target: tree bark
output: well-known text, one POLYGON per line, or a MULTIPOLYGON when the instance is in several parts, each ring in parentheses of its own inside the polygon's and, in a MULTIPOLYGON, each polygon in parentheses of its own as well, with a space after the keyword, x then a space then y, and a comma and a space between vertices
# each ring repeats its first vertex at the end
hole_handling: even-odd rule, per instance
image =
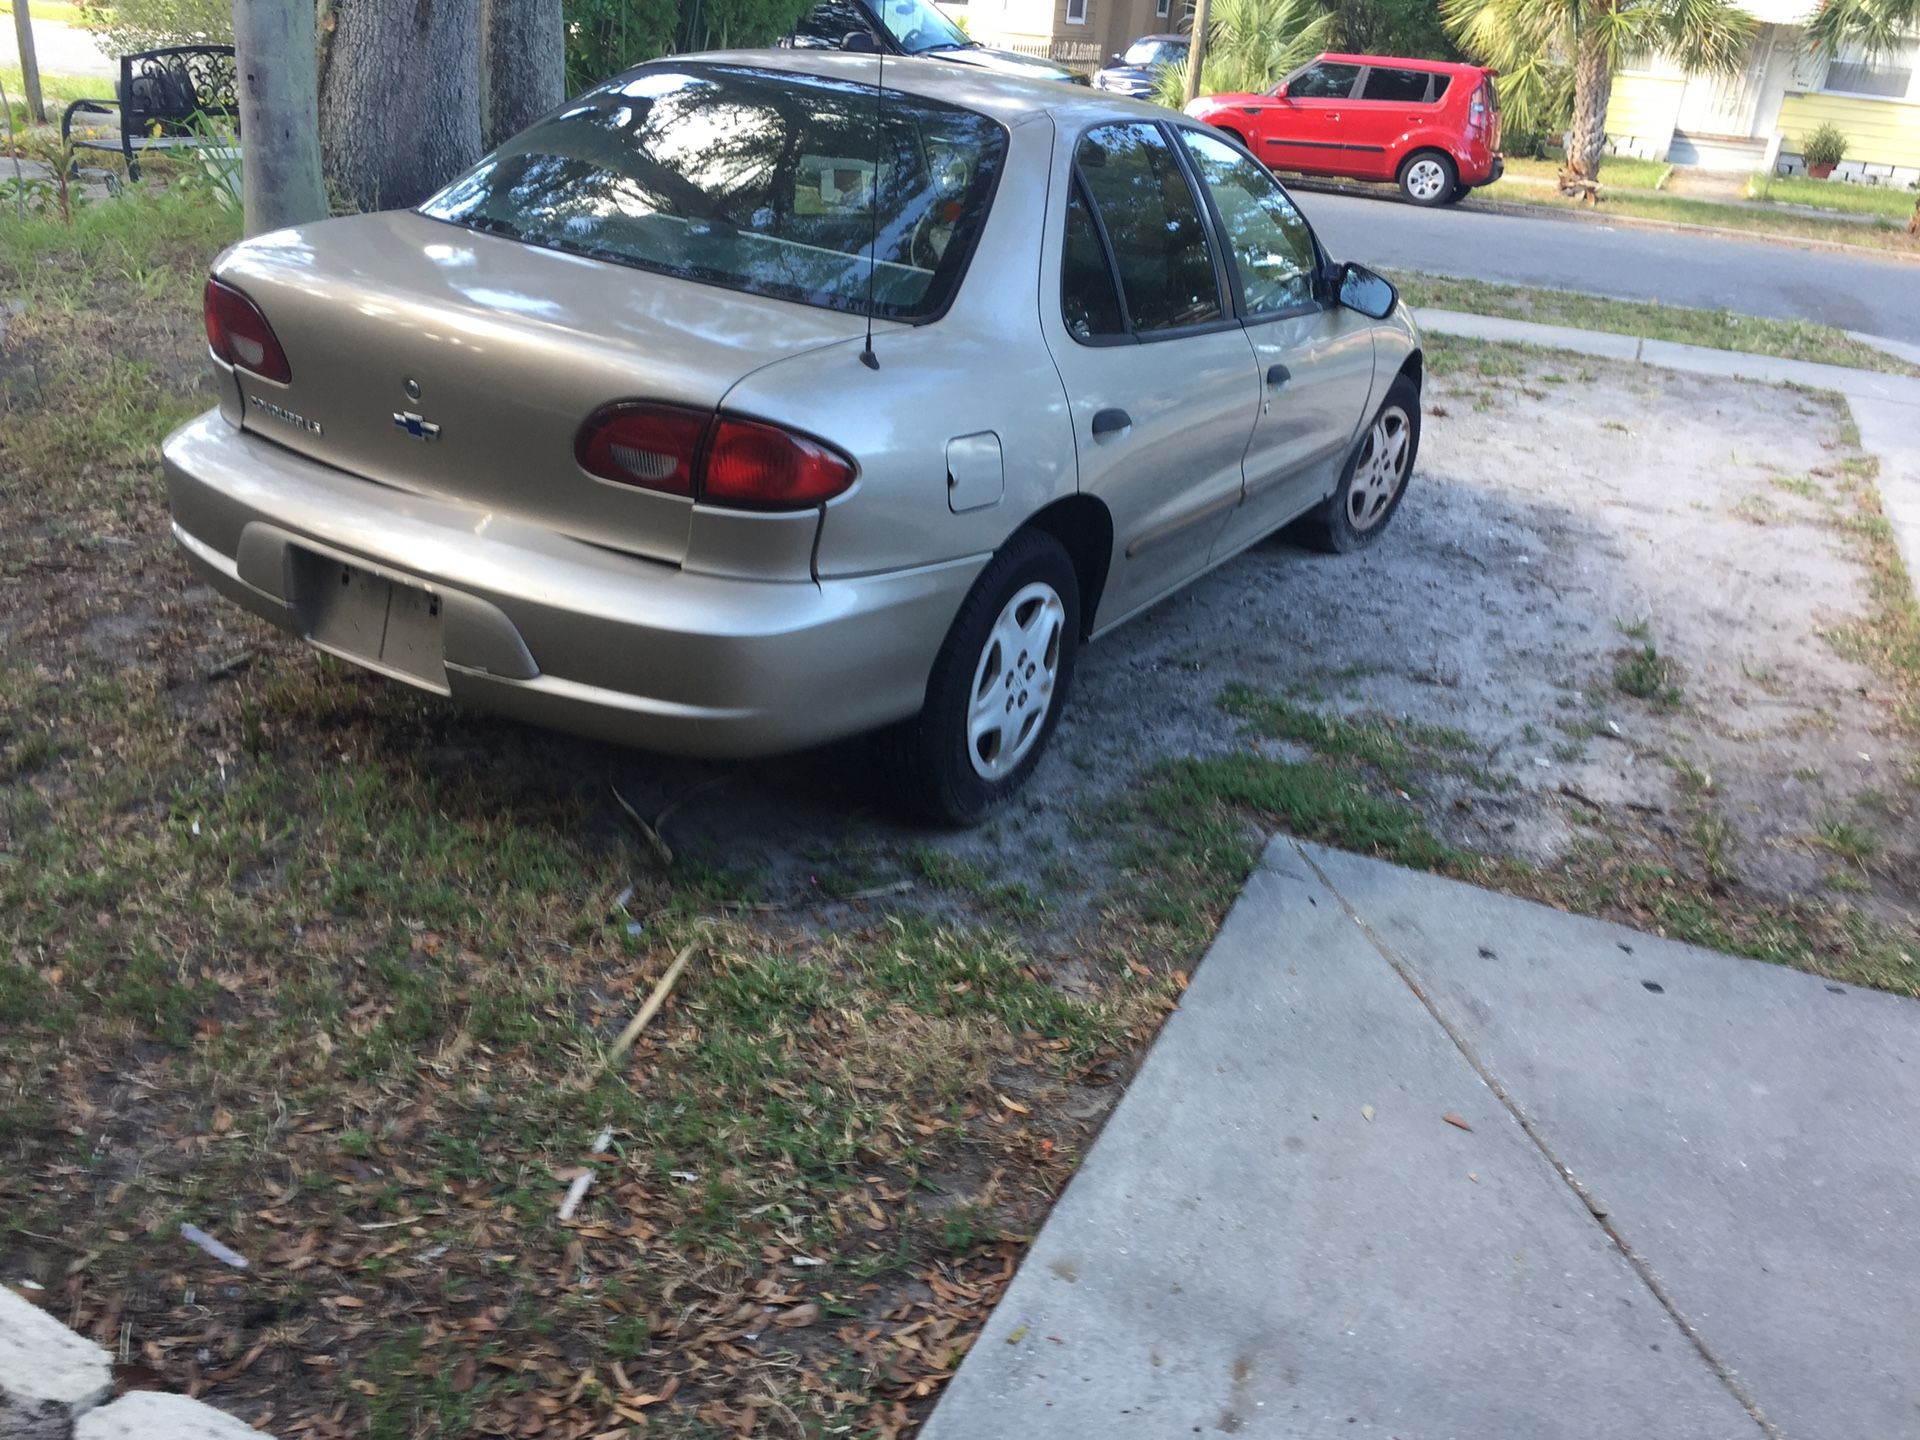
POLYGON ((1590 194, 1592 185, 1596 183, 1605 141, 1605 128, 1612 83, 1612 69, 1604 37, 1593 27, 1580 35, 1576 60, 1572 123, 1569 131, 1565 164, 1561 173, 1562 189, 1572 193, 1584 191, 1590 194))
POLYGON ((340 195, 364 211, 415 205, 474 161, 482 152, 479 103, 480 9, 472 0, 332 0, 318 104, 325 175, 340 195))
POLYGON ((252 235, 325 217, 327 210, 317 134, 317 86, 315 66, 315 11, 311 0, 233 0, 246 234, 252 235))
POLYGON ((561 0, 482 0, 481 39, 481 126, 484 147, 493 149, 534 122, 565 99, 565 37, 561 0))
POLYGON ((1198 0, 1191 28, 1189 55, 1187 65, 1185 91, 1185 103, 1191 105, 1198 96, 1201 83, 1209 34, 1210 16, 1210 0, 1198 0))

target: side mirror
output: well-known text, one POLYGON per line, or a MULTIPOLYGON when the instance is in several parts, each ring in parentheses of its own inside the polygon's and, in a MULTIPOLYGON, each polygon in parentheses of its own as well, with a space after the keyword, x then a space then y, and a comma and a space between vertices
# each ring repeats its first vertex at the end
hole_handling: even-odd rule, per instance
POLYGON ((1288 94, 1288 87, 1287 82, 1283 81, 1274 87, 1271 93, 1274 98, 1283 99, 1287 98, 1288 94))
POLYGON ((1120 54, 1116 53, 1110 55, 1108 64, 1112 66, 1117 66, 1123 64, 1123 58, 1120 54))
POLYGON ((1339 303, 1375 320, 1384 320, 1392 314, 1399 300, 1397 289, 1385 278, 1359 264, 1348 262, 1339 267, 1336 284, 1339 303))
POLYGON ((840 48, 843 52, 860 53, 877 53, 880 48, 871 32, 864 30, 854 30, 846 33, 841 42, 840 48))

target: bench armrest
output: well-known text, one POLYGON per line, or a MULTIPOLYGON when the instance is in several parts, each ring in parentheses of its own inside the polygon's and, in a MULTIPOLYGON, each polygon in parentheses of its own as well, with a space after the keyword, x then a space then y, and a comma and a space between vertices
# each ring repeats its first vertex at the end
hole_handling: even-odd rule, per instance
POLYGON ((120 106, 118 100, 94 99, 83 98, 71 102, 62 113, 61 126, 61 137, 63 147, 69 142, 73 116, 79 112, 107 114, 119 110, 120 106))

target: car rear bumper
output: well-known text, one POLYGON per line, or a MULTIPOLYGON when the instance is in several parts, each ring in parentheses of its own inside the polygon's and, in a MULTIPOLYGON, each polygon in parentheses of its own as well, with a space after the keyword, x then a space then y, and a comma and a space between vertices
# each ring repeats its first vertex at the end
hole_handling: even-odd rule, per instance
POLYGON ((1475 187, 1491 184, 1500 179, 1504 172, 1504 161, 1502 156, 1483 143, 1469 142, 1457 159, 1460 182, 1475 187))
POLYGON ((486 509, 408 495, 312 461, 233 426, 214 411, 180 428, 162 448, 175 536, 196 571, 221 593, 276 625, 367 668, 532 723, 669 753, 743 758, 785 752, 875 728, 918 711, 933 659, 963 598, 987 556, 831 582, 763 581, 698 574, 591 545, 486 509), (342 635, 324 619, 331 601, 319 581, 345 580, 347 568, 431 601, 432 620, 402 661, 342 635))

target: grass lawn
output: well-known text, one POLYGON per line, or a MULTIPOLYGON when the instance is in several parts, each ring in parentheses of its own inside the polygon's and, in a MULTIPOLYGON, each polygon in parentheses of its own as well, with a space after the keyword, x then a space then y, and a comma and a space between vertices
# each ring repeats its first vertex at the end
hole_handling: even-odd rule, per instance
POLYGON ((1410 305, 1459 311, 1846 366, 1908 376, 1920 376, 1920 368, 1834 328, 1809 322, 1766 319, 1722 311, 1669 306, 1654 302, 1618 300, 1575 293, 1405 272, 1392 276, 1410 305))
MULTIPOLYGON (((86 25, 93 17, 71 0, 30 0, 30 17, 36 21, 53 21, 74 25, 86 25)), ((0 0, 0 15, 11 16, 14 12, 13 0, 0 0)))
POLYGON ((1904 225, 1914 213, 1920 194, 1911 189, 1850 183, 1836 180, 1821 181, 1802 176, 1767 176, 1755 174, 1749 182, 1749 194, 1759 199, 1857 214, 1877 215, 1904 225))
POLYGON ((1492 199, 1519 204, 1571 210, 1603 217, 1609 214, 1746 231, 1795 239, 1816 239, 1865 248, 1920 254, 1920 241, 1906 233, 1904 221, 1889 220, 1871 225, 1722 204, 1708 200, 1621 189, 1604 192, 1600 206, 1594 207, 1541 186, 1500 183, 1479 192, 1492 199))
MULTIPOLYGON (((0 1112, 0 1272, 41 1283, 60 1317, 125 1354, 125 1379, 204 1396, 282 1436, 894 1437, 912 1431, 959 1360, 1274 827, 1860 982, 1913 990, 1890 934, 1843 908, 1734 899, 1686 838, 1602 834, 1552 873, 1467 854, 1437 838, 1415 803, 1427 774, 1505 788, 1458 734, 1232 688, 1220 700, 1250 737, 1247 752, 1160 764, 1086 832, 1117 857, 1071 916, 1039 880, 1066 860, 996 874, 894 834, 890 850, 838 848, 823 826, 809 898, 773 901, 723 853, 658 853, 608 795, 618 753, 475 716, 319 656, 198 591, 171 543, 155 448, 169 428, 213 402, 198 306, 206 259, 232 237, 225 213, 155 184, 58 218, 0 213, 0 292, 26 301, 0 353, 0 1112), (623 1056, 612 1041, 682 953, 690 959, 666 1006, 623 1056), (228 1272, 179 1238, 183 1221, 211 1232, 253 1263, 228 1272), (556 1215, 570 1184, 594 1176, 577 1215, 556 1215), (1271 736, 1298 748, 1290 760, 1252 748, 1271 736)), ((1858 636, 1864 655, 1913 666, 1917 621, 1897 553, 1862 501, 1854 521, 1877 557, 1881 622, 1858 636)), ((1531 362, 1509 351, 1434 345, 1429 371, 1503 376, 1531 362)))
MULTIPOLYGON (((1601 184, 1607 189, 1656 190, 1672 167, 1664 163, 1623 156, 1608 156, 1603 159, 1600 174, 1601 184)), ((1506 174, 1550 182, 1555 180, 1561 168, 1561 161, 1528 157, 1508 157, 1505 163, 1506 174)))
MULTIPOLYGON (((111 78, 42 73, 41 77, 42 96, 49 122, 48 135, 57 143, 60 112, 74 99, 89 97, 111 97, 115 83, 111 78)), ((13 115, 17 138, 23 141, 30 141, 23 77, 19 67, 0 65, 0 87, 4 87, 13 115)), ((0 117, 0 157, 7 153, 4 117, 0 117)))

